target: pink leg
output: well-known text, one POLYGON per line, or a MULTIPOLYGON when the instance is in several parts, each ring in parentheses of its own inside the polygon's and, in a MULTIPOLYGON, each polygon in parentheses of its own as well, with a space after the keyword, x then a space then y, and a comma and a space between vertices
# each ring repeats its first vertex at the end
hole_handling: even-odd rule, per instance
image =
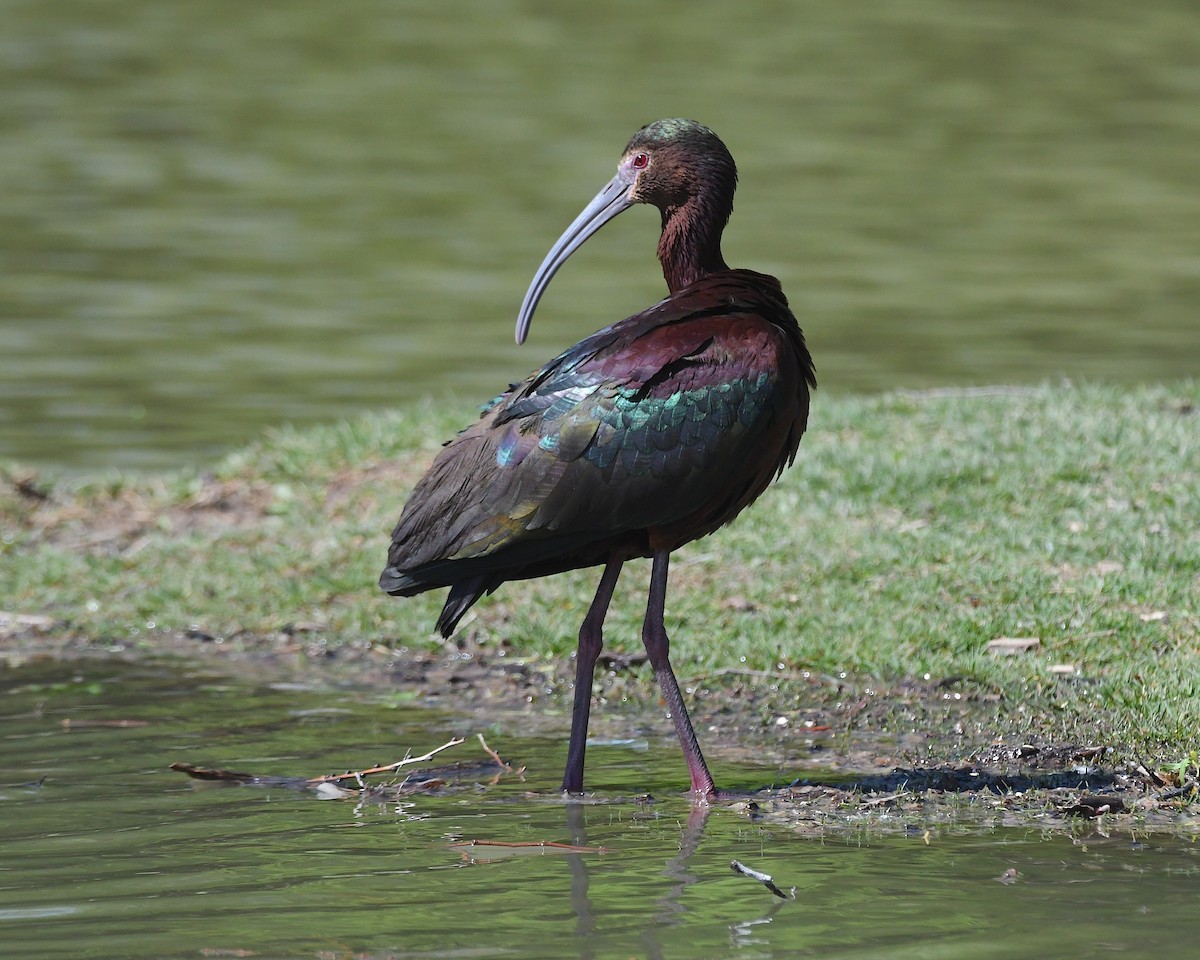
POLYGON ((705 798, 716 796, 717 791, 714 782, 705 762, 669 660, 669 642, 664 623, 665 598, 668 575, 669 550, 654 553, 648 604, 643 629, 643 641, 669 711, 671 715, 688 765, 693 793, 705 798))
POLYGON ((594 668, 603 644, 602 632, 604 619, 624 561, 613 557, 605 567, 597 592, 579 631, 573 714, 568 756, 562 787, 564 791, 576 793, 583 791, 583 784, 586 744, 590 713, 594 668))

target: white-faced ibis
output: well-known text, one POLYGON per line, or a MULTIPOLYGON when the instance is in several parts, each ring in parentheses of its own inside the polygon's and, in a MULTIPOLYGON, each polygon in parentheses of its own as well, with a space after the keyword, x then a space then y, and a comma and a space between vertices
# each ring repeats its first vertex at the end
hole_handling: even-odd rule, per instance
POLYGON ((731 522, 793 460, 807 421, 814 369, 801 332, 775 277, 726 267, 720 244, 736 185, 736 164, 715 133, 692 120, 670 119, 648 124, 633 137, 621 156, 616 174, 557 241, 534 277, 519 313, 516 340, 523 342, 538 300, 562 263, 604 224, 635 203, 649 203, 661 211, 662 231, 657 250, 670 295, 656 305, 583 339, 490 403, 477 422, 448 442, 414 490, 396 527, 380 586, 391 595, 409 596, 440 587, 451 588, 436 627, 447 638, 472 604, 507 581, 541 577, 577 568, 604 565, 599 587, 579 631, 573 718, 563 790, 581 792, 594 667, 601 649, 603 623, 623 562, 644 556, 653 560, 642 638, 686 757, 694 793, 706 797, 716 792, 668 658, 664 613, 670 552, 731 522))

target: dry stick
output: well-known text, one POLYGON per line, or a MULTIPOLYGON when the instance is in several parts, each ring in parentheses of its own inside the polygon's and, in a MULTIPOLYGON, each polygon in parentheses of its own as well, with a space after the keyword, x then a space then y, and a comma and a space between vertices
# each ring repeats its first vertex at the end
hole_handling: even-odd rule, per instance
POLYGON ((523 841, 515 842, 491 840, 472 840, 451 843, 450 847, 465 847, 484 846, 510 848, 550 848, 579 853, 608 852, 608 848, 601 846, 597 847, 581 846, 550 841, 523 841))
POLYGON ((1200 792, 1200 784, 1198 781, 1189 779, 1188 781, 1177 787, 1162 792, 1155 795, 1154 799, 1158 801, 1163 801, 1180 798, 1189 794, 1195 795, 1200 792))
POLYGON ((481 732, 476 734, 481 746, 488 755, 500 766, 511 771, 511 766, 500 757, 486 742, 481 732))
POLYGON ((775 895, 785 900, 796 900, 796 887, 791 888, 790 895, 782 891, 773 881, 772 876, 748 867, 736 859, 731 861, 730 867, 734 872, 760 882, 775 895))
POLYGON ((359 771, 350 771, 337 775, 331 775, 309 778, 305 782, 313 784, 359 778, 366 775, 393 772, 405 766, 426 761, 445 750, 463 743, 465 738, 456 737, 442 745, 431 750, 425 754, 417 757, 407 756, 403 759, 391 764, 374 767, 359 771))
MULTIPOLYGON (((506 772, 513 773, 513 769, 511 765, 502 759, 486 742, 482 734, 477 732, 477 737, 482 747, 500 768, 489 782, 492 786, 497 785, 506 772)), ((526 767, 523 766, 518 769, 515 772, 518 777, 523 777, 526 767)))

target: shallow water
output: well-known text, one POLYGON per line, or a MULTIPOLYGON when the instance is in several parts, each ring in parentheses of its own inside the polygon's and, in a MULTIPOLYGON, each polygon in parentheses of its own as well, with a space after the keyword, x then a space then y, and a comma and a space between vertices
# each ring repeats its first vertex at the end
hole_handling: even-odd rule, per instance
MULTIPOLYGON (((479 729, 479 720, 411 707, 395 708, 366 692, 237 683, 179 663, 37 662, 0 673, 0 939, 7 954, 26 958, 251 956, 266 957, 885 957, 1072 957, 1117 954, 1170 958, 1194 955, 1200 856, 1195 844, 1180 839, 1076 838, 1016 829, 925 829, 915 821, 901 837, 852 830, 815 839, 718 807, 703 823, 672 790, 683 774, 674 743, 595 747, 588 761, 605 803, 565 805, 555 793, 564 740, 523 734, 521 718, 490 723, 486 736, 504 756, 527 766, 526 778, 457 786, 444 794, 365 808, 282 789, 198 786, 165 768, 173 760, 274 774, 312 775, 391 760, 479 729), (550 841, 604 849, 595 853, 460 845, 467 840, 550 841), (784 902, 728 868, 734 858, 770 875, 798 899, 784 902), (1012 885, 998 881, 1009 868, 1020 874, 1012 885), (630 799, 650 787, 657 801, 630 799)), ((723 776, 745 789, 775 780, 776 770, 721 766, 723 776)), ((480 751, 469 741, 445 758, 475 759, 480 751)))
POLYGON ((275 424, 327 421, 432 396, 479 403, 586 333, 657 301, 664 289, 653 255, 657 216, 639 208, 605 229, 554 280, 523 351, 511 344, 517 304, 546 249, 611 173, 621 147, 638 125, 662 116, 690 115, 713 126, 730 144, 743 175, 725 249, 731 263, 778 274, 810 339, 824 391, 1082 378, 1136 381, 1195 375, 1200 368, 1200 193, 1195 187, 1200 140, 1200 37, 1191 5, 1170 0, 1098 0, 1080 7, 1036 2, 921 0, 886 6, 836 2, 655 3, 351 0, 331 5, 0 0, 0 457, 75 468, 199 465, 275 424))

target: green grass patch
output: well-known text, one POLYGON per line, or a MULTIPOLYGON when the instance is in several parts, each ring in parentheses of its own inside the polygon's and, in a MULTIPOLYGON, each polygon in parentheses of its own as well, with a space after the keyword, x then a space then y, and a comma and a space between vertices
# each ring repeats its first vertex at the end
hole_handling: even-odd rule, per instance
MULTIPOLYGON (((755 670, 800 669, 878 679, 962 676, 1002 693, 1009 709, 1056 713, 1058 729, 1177 757, 1193 755, 1200 716, 1200 383, 1130 388, 1068 385, 860 397, 820 394, 796 465, 730 528, 676 553, 667 613, 681 677, 734 666, 755 670), (1037 637, 1037 647, 1008 657, 989 653, 988 642, 1000 637, 1037 637)), ((64 631, 93 643, 153 646, 166 632, 195 631, 249 646, 301 624, 332 650, 344 645, 440 646, 431 632, 442 593, 399 602, 375 589, 391 530, 409 490, 441 443, 475 414, 465 405, 451 410, 422 406, 313 430, 280 430, 206 471, 147 477, 46 478, 9 464, 0 498, 0 610, 54 619, 64 631)), ((464 628, 525 655, 566 658, 598 575, 582 571, 538 582, 511 583, 476 607, 464 628)), ((606 638, 613 649, 637 649, 648 564, 628 565, 610 617, 606 638)))

